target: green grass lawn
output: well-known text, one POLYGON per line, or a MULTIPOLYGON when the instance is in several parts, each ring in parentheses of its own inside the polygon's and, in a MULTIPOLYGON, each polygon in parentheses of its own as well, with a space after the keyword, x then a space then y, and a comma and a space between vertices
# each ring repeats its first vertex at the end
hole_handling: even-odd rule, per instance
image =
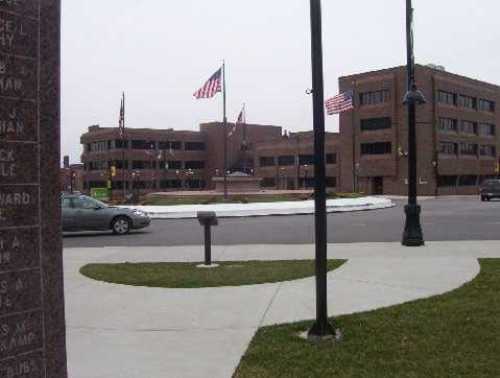
MULTIPOLYGON (((82 267, 80 273, 92 279, 113 283, 137 286, 175 288, 195 288, 204 287, 235 286, 285 281, 298 279, 314 275, 314 262, 310 260, 293 260, 291 261, 256 261, 222 262, 218 268, 212 269, 202 269, 195 267, 200 263, 132 263, 110 264, 89 264, 82 267)), ((329 260, 328 269, 333 270, 343 264, 343 260, 329 260)))
POLYGON ((236 378, 249 377, 374 377, 426 377, 500 377, 500 259, 485 259, 481 262, 481 273, 475 280, 456 290, 444 295, 364 313, 337 317, 336 323, 342 330, 344 336, 340 343, 327 342, 315 345, 297 337, 298 333, 309 329, 311 322, 262 328, 258 331, 235 373, 236 378))
POLYGON ((264 194, 260 195, 230 195, 226 201, 222 195, 190 195, 182 196, 178 195, 172 196, 150 195, 145 198, 143 202, 144 205, 155 206, 189 205, 190 204, 205 204, 228 203, 243 203, 268 202, 297 201, 311 199, 311 195, 305 194, 264 194))

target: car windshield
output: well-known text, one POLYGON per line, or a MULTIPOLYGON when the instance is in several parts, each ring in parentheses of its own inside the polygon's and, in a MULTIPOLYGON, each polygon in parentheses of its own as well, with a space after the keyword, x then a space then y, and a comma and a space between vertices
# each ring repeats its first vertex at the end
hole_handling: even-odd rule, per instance
POLYGON ((93 198, 86 196, 81 196, 73 199, 73 203, 75 208, 90 209, 103 208, 108 206, 104 203, 93 198))
POLYGON ((500 180, 488 180, 483 183, 483 186, 495 186, 500 185, 500 180))

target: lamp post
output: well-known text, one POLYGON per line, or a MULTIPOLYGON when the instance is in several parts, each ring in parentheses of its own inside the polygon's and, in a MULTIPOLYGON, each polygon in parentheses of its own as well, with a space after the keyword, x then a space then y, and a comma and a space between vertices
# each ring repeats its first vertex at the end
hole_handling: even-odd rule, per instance
POLYGON ((316 284, 316 318, 312 327, 308 332, 308 338, 312 340, 331 338, 335 333, 334 327, 330 323, 328 319, 327 302, 327 232, 325 170, 325 127, 323 75, 322 30, 321 0, 310 0, 311 28, 312 83, 314 132, 314 165, 315 189, 314 193, 315 209, 315 262, 316 284))
POLYGON ((404 104, 406 104, 408 109, 408 184, 408 203, 405 207, 406 221, 402 240, 402 244, 406 246, 422 246, 424 243, 422 230, 420 220, 421 207, 417 204, 417 162, 416 139, 416 105, 425 103, 426 101, 422 93, 417 88, 415 78, 414 44, 413 25, 413 9, 411 0, 406 0, 406 26, 407 48, 407 83, 408 89, 404 99, 404 104))

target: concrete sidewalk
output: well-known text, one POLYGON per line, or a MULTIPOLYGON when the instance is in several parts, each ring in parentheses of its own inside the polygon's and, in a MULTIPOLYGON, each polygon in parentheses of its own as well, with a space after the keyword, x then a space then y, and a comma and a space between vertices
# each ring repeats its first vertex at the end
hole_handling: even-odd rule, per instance
MULTIPOLYGON (((230 377, 257 329, 262 326, 314 318, 314 278, 279 283, 250 286, 195 289, 157 289, 108 284, 87 279, 78 273, 79 267, 90 262, 201 261, 203 254, 202 246, 160 248, 77 248, 64 250, 67 320, 68 361, 70 376, 94 378, 109 377, 230 377)), ((406 248, 397 243, 336 244, 329 245, 329 258, 348 259, 347 263, 328 275, 330 315, 336 315, 369 310, 443 293, 452 290, 473 279, 479 272, 478 257, 500 257, 500 241, 430 242, 423 248, 406 248)), ((246 245, 242 246, 215 246, 213 252, 214 260, 250 260, 313 259, 315 248, 311 245, 246 245)))

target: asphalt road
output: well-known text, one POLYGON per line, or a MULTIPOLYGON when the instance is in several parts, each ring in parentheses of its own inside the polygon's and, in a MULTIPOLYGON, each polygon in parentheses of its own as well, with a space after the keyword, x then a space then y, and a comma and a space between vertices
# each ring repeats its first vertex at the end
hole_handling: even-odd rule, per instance
MULTIPOLYGON (((452 240, 500 240, 500 201, 480 202, 478 197, 448 197, 435 199, 431 198, 422 200, 422 223, 425 240, 431 241, 452 240)), ((289 244, 310 243, 314 242, 314 220, 312 214, 298 216, 277 216, 219 219, 219 225, 213 229, 213 243, 221 245, 236 244, 289 244)), ((203 243, 203 230, 196 220, 154 220, 149 228, 142 231, 137 231, 125 236, 115 236, 109 233, 84 233, 64 235, 64 248, 81 247, 131 246, 153 246, 194 245, 203 243)), ((382 210, 347 213, 337 213, 328 215, 328 242, 333 243, 376 242, 387 242, 400 241, 404 224, 404 201, 397 200, 397 207, 382 210)))

